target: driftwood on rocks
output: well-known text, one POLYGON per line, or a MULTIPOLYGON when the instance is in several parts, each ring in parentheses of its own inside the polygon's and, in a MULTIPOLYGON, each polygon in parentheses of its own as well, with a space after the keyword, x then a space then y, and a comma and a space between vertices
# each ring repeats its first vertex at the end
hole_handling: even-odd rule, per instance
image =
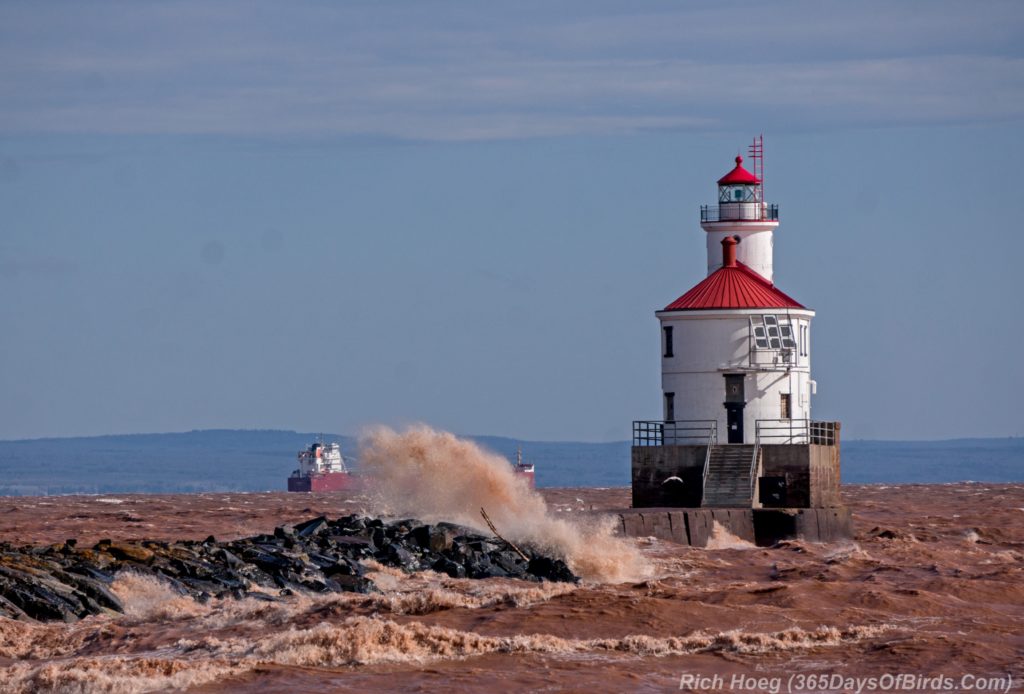
POLYGON ((524 580, 579 581, 562 560, 519 548, 501 537, 483 514, 498 540, 450 523, 426 524, 414 519, 389 521, 353 515, 333 520, 321 516, 298 524, 278 526, 273 533, 222 542, 211 536, 203 541, 163 542, 144 540, 130 542, 102 540, 90 548, 79 548, 74 540, 45 546, 17 546, 0 542, 0 618, 74 621, 88 615, 123 612, 123 606, 109 587, 119 571, 130 571, 163 579, 180 593, 204 602, 212 597, 276 599, 265 590, 273 588, 283 595, 301 592, 376 591, 362 561, 369 559, 407 571, 431 570, 459 578, 511 577, 524 580))

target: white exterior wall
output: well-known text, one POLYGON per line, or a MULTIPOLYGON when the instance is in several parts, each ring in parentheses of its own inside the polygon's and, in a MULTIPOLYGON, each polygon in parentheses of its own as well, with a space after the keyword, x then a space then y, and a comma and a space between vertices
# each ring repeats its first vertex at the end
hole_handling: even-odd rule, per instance
POLYGON ((755 424, 758 419, 779 419, 781 415, 781 393, 790 394, 791 419, 809 419, 812 383, 810 376, 810 321, 814 314, 812 310, 745 309, 741 310, 658 312, 661 327, 671 326, 673 330, 673 356, 665 357, 664 330, 661 338, 662 362, 663 417, 668 418, 664 393, 674 393, 674 417, 676 421, 713 419, 718 422, 719 442, 727 442, 726 382, 725 374, 744 373, 744 443, 753 443, 755 439, 755 424), (787 367, 759 368, 751 366, 749 316, 766 314, 789 317, 798 343, 793 363, 787 367))
POLYGON ((748 222, 724 222, 704 223, 702 226, 707 233, 707 270, 708 276, 722 266, 722 240, 728 236, 739 236, 740 242, 736 247, 736 257, 738 261, 749 267, 770 282, 773 282, 773 232, 779 222, 748 222))

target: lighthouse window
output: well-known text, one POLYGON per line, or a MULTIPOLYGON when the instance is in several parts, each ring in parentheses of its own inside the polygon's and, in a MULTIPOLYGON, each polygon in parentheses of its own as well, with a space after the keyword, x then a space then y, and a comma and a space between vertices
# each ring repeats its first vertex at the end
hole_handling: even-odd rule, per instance
POLYGON ((793 349, 797 346, 793 338, 793 334, 791 326, 787 324, 781 324, 779 328, 782 340, 782 344, 784 348, 793 349))
POLYGON ((673 357, 673 326, 666 326, 663 328, 664 336, 664 349, 663 356, 667 358, 669 357, 673 357))

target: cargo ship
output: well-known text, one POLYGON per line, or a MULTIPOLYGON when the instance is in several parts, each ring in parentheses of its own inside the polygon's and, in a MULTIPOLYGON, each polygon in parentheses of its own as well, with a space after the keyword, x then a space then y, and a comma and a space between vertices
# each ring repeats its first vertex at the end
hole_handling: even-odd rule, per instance
POLYGON ((526 479, 531 489, 535 489, 535 466, 531 463, 524 463, 521 448, 517 448, 517 453, 516 462, 513 466, 514 473, 519 477, 526 479))
POLYGON ((288 492, 356 491, 361 487, 360 479, 348 470, 341 454, 340 445, 336 443, 324 443, 318 440, 308 448, 298 453, 299 466, 288 479, 288 492))

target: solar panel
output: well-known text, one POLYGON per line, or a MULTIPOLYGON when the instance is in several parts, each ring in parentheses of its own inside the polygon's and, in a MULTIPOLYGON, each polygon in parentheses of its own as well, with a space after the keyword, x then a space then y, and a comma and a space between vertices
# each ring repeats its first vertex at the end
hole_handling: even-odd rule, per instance
POLYGON ((755 339, 755 344, 758 349, 768 349, 768 342, 764 327, 759 325, 753 327, 753 331, 755 339))
POLYGON ((790 349, 796 349, 797 343, 791 321, 788 317, 781 317, 771 314, 750 317, 750 327, 756 349, 769 349, 773 350, 790 349))

